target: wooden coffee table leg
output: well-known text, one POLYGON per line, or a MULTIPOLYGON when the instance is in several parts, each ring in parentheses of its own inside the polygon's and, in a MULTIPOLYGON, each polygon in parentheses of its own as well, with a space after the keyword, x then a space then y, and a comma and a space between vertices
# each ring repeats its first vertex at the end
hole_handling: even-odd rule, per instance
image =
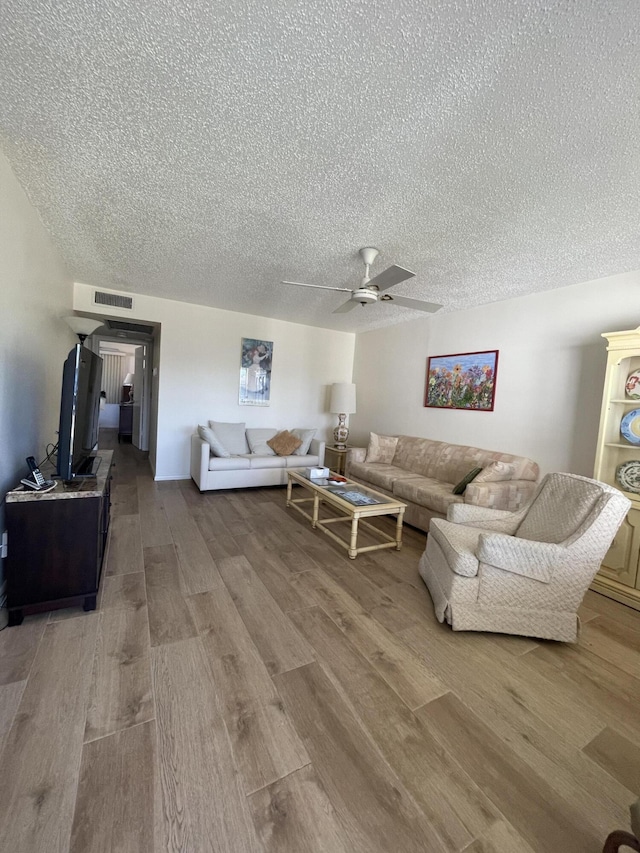
POLYGON ((402 535, 403 523, 404 509, 401 509, 398 514, 397 518, 396 529, 396 550, 401 550, 402 546, 402 535))
POLYGON ((292 494, 292 489, 293 483, 292 478, 288 477, 287 487, 286 506, 290 506, 292 494))
POLYGON ((359 517, 356 514, 352 519, 351 525, 351 529, 350 544, 348 551, 348 555, 350 559, 355 559, 357 556, 357 546, 358 524, 359 517))
POLYGON ((313 502, 312 527, 316 529, 319 515, 319 511, 320 497, 318 493, 314 491, 313 502))

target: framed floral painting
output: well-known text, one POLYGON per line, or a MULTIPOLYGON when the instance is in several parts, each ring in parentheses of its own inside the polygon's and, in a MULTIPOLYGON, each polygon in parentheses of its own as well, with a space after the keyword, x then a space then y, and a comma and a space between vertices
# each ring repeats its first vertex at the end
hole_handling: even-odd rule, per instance
POLYGON ((273 342, 249 338, 242 338, 241 355, 239 405, 270 406, 270 397, 271 375, 273 352, 273 342))
POLYGON ((425 407, 473 410, 474 411, 493 411, 495 394, 499 350, 437 356, 428 357, 425 398, 425 407))

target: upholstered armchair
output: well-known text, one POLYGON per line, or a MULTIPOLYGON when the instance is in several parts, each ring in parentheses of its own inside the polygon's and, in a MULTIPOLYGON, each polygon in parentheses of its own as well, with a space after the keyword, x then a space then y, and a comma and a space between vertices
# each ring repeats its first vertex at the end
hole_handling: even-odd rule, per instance
POLYGON ((598 481, 567 473, 552 473, 545 477, 531 503, 521 511, 513 513, 465 504, 452 504, 445 519, 433 519, 430 524, 426 549, 420 561, 419 571, 430 592, 438 620, 448 622, 454 630, 474 630, 516 634, 572 642, 576 641, 579 621, 577 610, 631 504, 619 490, 598 481))

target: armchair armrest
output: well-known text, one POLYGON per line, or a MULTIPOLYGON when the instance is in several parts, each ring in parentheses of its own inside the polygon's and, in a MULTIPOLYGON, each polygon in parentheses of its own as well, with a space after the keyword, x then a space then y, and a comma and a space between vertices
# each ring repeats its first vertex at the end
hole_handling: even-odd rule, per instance
POLYGON ((451 504, 448 509, 447 520, 452 522, 490 530, 507 534, 515 533, 525 513, 521 512, 514 513, 502 510, 466 504, 451 504))
POLYGON ((561 545, 528 540, 498 533, 482 533, 479 538, 476 555, 479 561, 500 569, 545 583, 551 582, 554 568, 563 564, 567 554, 567 549, 561 545))

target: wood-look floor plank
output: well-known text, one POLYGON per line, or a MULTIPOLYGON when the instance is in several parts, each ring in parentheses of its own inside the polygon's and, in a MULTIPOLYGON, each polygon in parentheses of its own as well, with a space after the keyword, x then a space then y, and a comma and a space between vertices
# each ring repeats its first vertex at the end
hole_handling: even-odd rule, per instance
POLYGON ((283 777, 308 763, 309 758, 290 720, 282 701, 250 636, 228 593, 223 589, 210 593, 202 593, 189 599, 202 640, 216 688, 221 710, 230 738, 236 763, 241 773, 245 792, 250 793, 283 777))
POLYGON ((337 853, 352 853, 353 848, 312 766, 307 766, 253 794, 249 799, 256 830, 266 853, 337 853))
POLYGON ((597 844, 602 842, 601 830, 588 822, 587 818, 539 776, 495 735, 488 725, 462 704, 453 694, 449 693, 426 705, 417 712, 431 731, 457 759, 512 825, 535 850, 561 851, 565 853, 583 853, 590 850, 598 850, 597 844))
POLYGON ((179 561, 183 594, 189 595, 217 588, 222 585, 222 579, 202 536, 179 489, 165 491, 162 498, 179 561))
POLYGON ((447 850, 440 838, 362 728, 317 662, 277 675, 274 679, 307 749, 314 768, 351 840, 352 849, 376 853, 400 850, 404 853, 447 850))
POLYGON ((117 484, 112 488, 111 495, 111 510, 112 518, 121 515, 134 515, 138 513, 138 497, 137 482, 135 481, 125 484, 117 484))
POLYGON ((67 853, 69 844, 82 746, 82 741, 98 615, 93 613, 84 617, 48 625, 39 647, 13 723, 5 741, 0 778, 0 823, 3 849, 17 853, 44 851, 48 853, 67 853))
POLYGON ((640 632, 627 625, 617 624, 614 620, 604 616, 600 616, 584 625, 581 632, 580 645, 623 671, 633 678, 637 678, 640 673, 640 632))
POLYGON ((90 699, 86 722, 85 740, 90 741, 154 718, 154 706, 151 685, 149 651, 149 635, 144 578, 143 572, 105 578, 105 589, 99 623, 90 699))
POLYGON ((7 735, 13 722, 17 709, 27 682, 25 681, 14 682, 3 685, 0 685, 0 763, 5 741, 7 735))
POLYGON ((219 569, 235 605, 269 672, 273 674, 304 665, 314 660, 311 649, 278 606, 244 556, 224 559, 219 562, 219 569))
POLYGON ((166 546, 173 545, 173 539, 166 515, 161 500, 154 501, 150 500, 139 500, 139 511, 141 535, 141 541, 143 548, 166 546))
POLYGON ((583 751, 629 790, 636 793, 640 792, 640 745, 629 741, 612 728, 607 727, 592 741, 584 747, 583 751))
POLYGON ((157 647, 152 650, 154 684, 157 706, 158 765, 161 785, 162 849, 174 853, 191 850, 200 853, 255 853, 263 849, 258 840, 245 796, 233 758, 231 747, 224 723, 217 709, 217 694, 200 639, 196 638, 157 647))
POLYGON ((621 732, 640 743, 640 680, 628 675, 612 663, 591 653, 588 648, 581 646, 546 644, 527 654, 523 663, 527 671, 536 670, 575 693, 577 701, 587 703, 594 715, 614 726, 621 732))
POLYGON ((416 708, 443 693, 443 685, 425 665, 421 659, 400 639, 383 626, 358 604, 356 600, 322 570, 306 573, 302 577, 313 576, 313 587, 321 597, 323 608, 359 651, 374 667, 410 708, 416 708))
POLYGON ((579 749, 592 739, 604 726, 604 721, 583 704, 577 704, 574 689, 564 686, 559 678, 553 682, 555 689, 551 690, 549 679, 535 668, 525 666, 529 654, 536 654, 536 650, 515 658, 493 641, 493 635, 474 632, 452 632, 448 626, 424 622, 399 633, 400 637, 426 662, 432 672, 471 708, 476 702, 491 708, 491 714, 499 714, 501 719, 540 720, 558 733, 566 741, 579 749))
POLYGON ((464 853, 537 853, 541 848, 533 848, 524 839, 510 824, 503 820, 495 823, 483 836, 472 843, 469 847, 465 848, 464 853))
POLYGON ((296 586, 291 581, 296 578, 280 555, 270 548, 262 547, 259 540, 259 535, 252 534, 248 536, 238 537, 237 541, 242 553, 247 559, 252 567, 283 611, 303 609, 318 603, 318 598, 309 587, 304 588, 296 586))
POLYGON ((219 534, 213 539, 206 540, 206 545, 208 550, 216 564, 220 560, 229 557, 240 556, 242 551, 235 538, 228 534, 219 534))
POLYGON ((312 608, 301 612, 291 614, 291 618, 315 650, 325 669, 330 672, 377 746, 445 843, 447 849, 460 850, 473 839, 485 831, 499 818, 499 814, 477 786, 451 756, 445 753, 423 724, 407 707, 369 663, 360 655, 341 631, 320 608, 312 608))
POLYGON ((143 563, 140 524, 139 514, 133 515, 123 515, 116 517, 111 520, 109 536, 109 544, 106 559, 106 568, 105 575, 110 576, 141 572, 143 568, 143 563))
POLYGON ((145 548, 143 552, 150 639, 151 646, 174 642, 196 636, 198 632, 193 621, 189 607, 181 589, 179 567, 174 545, 145 548))
POLYGON ((49 614, 44 613, 25 618, 24 623, 17 628, 6 629, 0 632, 0 685, 25 680, 28 676, 34 659, 47 624, 49 614))
POLYGON ((592 762, 586 759, 580 748, 600 731, 603 725, 588 707, 578 704, 575 695, 555 691, 555 682, 540 677, 540 673, 527 671, 524 665, 525 655, 515 658, 493 643, 493 637, 474 633, 454 632, 438 623, 411 628, 402 635, 416 652, 422 655, 429 667, 465 705, 484 720, 490 720, 492 731, 512 750, 542 777, 548 780, 563 797, 592 813, 600 815, 603 826, 619 822, 631 801, 628 790, 613 780, 592 762))
POLYGON ((155 723, 151 721, 116 733, 84 745, 70 848, 70 853, 102 853, 107 850, 122 853, 154 853, 154 823, 155 723))
POLYGON ((630 607, 623 605, 618 602, 592 590, 588 590, 583 600, 583 606, 587 607, 589 611, 601 616, 609 617, 618 624, 636 632, 640 630, 640 611, 630 607))

